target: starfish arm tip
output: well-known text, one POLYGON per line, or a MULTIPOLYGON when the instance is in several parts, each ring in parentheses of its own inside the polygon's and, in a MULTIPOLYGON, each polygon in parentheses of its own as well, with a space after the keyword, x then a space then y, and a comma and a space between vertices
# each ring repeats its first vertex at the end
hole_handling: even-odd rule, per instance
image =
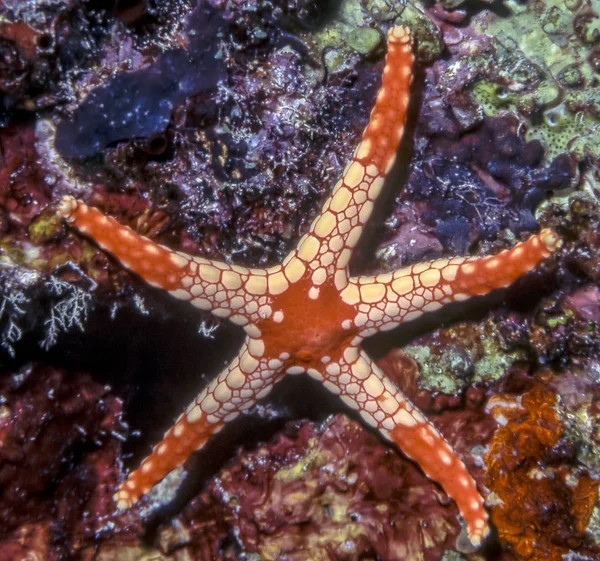
POLYGON ((407 43, 410 41, 411 37, 409 29, 401 24, 390 29, 388 33, 388 40, 391 42, 407 43))
POLYGON ((116 503, 116 508, 117 512, 121 513, 131 508, 135 501, 135 500, 128 491, 123 488, 123 485, 121 485, 118 491, 113 496, 113 498, 116 503))
POLYGON ((483 529, 479 529, 472 531, 468 533, 468 538, 472 546, 477 549, 481 547, 489 535, 491 530, 487 524, 483 529))
POLYGON ((58 215, 69 222, 72 220, 73 213, 76 211, 80 204, 73 196, 69 195, 64 195, 58 204, 57 211, 58 215))
POLYGON ((549 252, 553 252, 561 247, 563 242, 559 235, 551 229, 546 228, 542 230, 539 235, 541 241, 549 252))

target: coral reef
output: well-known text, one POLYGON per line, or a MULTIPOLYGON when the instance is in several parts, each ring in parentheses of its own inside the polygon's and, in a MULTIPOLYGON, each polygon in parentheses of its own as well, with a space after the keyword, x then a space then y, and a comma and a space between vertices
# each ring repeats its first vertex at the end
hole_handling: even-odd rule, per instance
MULTIPOLYGON (((119 477, 118 452, 126 429, 121 420, 121 406, 118 399, 88 375, 37 365, 28 365, 12 373, 4 371, 0 377, 0 518, 2 522, 0 533, 0 558, 8 560, 28 558, 55 560, 70 558, 85 547, 93 550, 102 540, 102 536, 111 534, 120 526, 125 540, 128 529, 114 520, 111 492, 119 477)), ((135 536, 133 528, 128 533, 135 536)))
POLYGON ((473 23, 473 29, 496 39, 490 42, 489 56, 500 63, 502 70, 495 75, 481 73, 472 84, 475 96, 482 104, 487 115, 502 110, 511 110, 528 119, 526 138, 543 140, 548 160, 564 152, 570 152, 579 158, 598 159, 598 120, 600 116, 598 102, 600 92, 597 73, 598 16, 593 7, 593 3, 549 1, 524 5, 508 1, 507 7, 513 15, 510 26, 488 12, 479 14, 473 23), (539 118, 532 118, 535 113, 540 113, 539 118), (521 64, 524 59, 529 64, 521 64))
MULTIPOLYGON (((193 501, 183 513, 183 523, 188 529, 191 552, 207 546, 208 514, 220 508, 225 518, 234 521, 236 540, 246 553, 257 553, 264 559, 273 560, 285 557, 292 559, 322 558, 359 559, 365 551, 380 559, 402 560, 423 550, 423 559, 439 559, 445 545, 452 542, 459 530, 454 505, 440 500, 435 486, 412 464, 405 462, 392 451, 381 446, 376 438, 341 414, 319 427, 303 422, 288 426, 274 442, 240 458, 232 467, 223 471, 202 495, 193 501)), ((222 534, 214 541, 223 540, 227 534, 222 534)))
POLYGON ((599 18, 597 6, 586 0, 406 3, 381 0, 305 1, 167 0, 0 0, 0 526, 0 559, 189 560, 222 559, 503 559, 600 559, 599 447, 600 381, 600 225, 598 156, 599 18), (66 193, 81 197, 140 233, 177 250, 260 268, 279 262, 307 228, 348 160, 368 117, 383 66, 385 31, 397 23, 409 24, 416 39, 417 72, 400 159, 351 266, 357 272, 378 273, 441 256, 494 254, 542 226, 555 228, 565 242, 557 258, 501 293, 391 332, 370 343, 369 353, 451 441, 480 485, 496 532, 479 553, 465 547, 455 505, 408 460, 369 433, 343 406, 300 377, 251 410, 208 451, 200 455, 138 509, 117 517, 110 497, 128 469, 144 456, 183 406, 238 349, 239 334, 206 315, 188 311, 144 285, 91 242, 57 221, 53 204, 66 193))

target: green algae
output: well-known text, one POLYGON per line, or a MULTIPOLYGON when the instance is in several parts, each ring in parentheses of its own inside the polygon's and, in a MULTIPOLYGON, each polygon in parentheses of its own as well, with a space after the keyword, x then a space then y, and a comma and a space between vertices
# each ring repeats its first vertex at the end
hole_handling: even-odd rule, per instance
POLYGON ((358 62, 359 57, 370 53, 380 45, 382 38, 376 30, 369 27, 370 22, 359 0, 347 0, 341 3, 338 13, 335 19, 329 22, 315 32, 308 33, 302 37, 309 46, 314 55, 320 57, 322 52, 324 60, 328 72, 332 73, 339 72, 352 67, 358 62), (375 41, 374 34, 378 36, 379 40, 375 41))
POLYGON ((310 447, 308 453, 299 459, 293 464, 287 467, 282 468, 278 470, 275 476, 275 479, 283 481, 293 481, 302 480, 305 476, 306 472, 317 459, 318 455, 318 450, 316 447, 317 443, 317 439, 314 438, 309 440, 310 447))
POLYGON ((57 214, 54 209, 50 209, 37 216, 31 223, 28 228, 28 237, 30 242, 36 245, 41 245, 53 238, 62 231, 62 220, 57 214))
POLYGON ((315 57, 319 59, 323 57, 328 73, 334 73, 353 68, 362 57, 371 55, 383 48, 385 41, 383 30, 393 25, 406 25, 415 39, 416 55, 422 62, 429 62, 439 57, 442 51, 442 46, 437 28, 425 14, 408 3, 379 0, 345 0, 340 5, 335 19, 327 23, 316 31, 302 35, 302 39, 306 42, 315 57))
POLYGON ((346 42, 352 49, 361 54, 368 54, 376 49, 382 42, 381 36, 375 29, 369 28, 357 28, 350 32, 346 39, 346 42))
POLYGON ((524 350, 509 351, 503 338, 498 331, 496 323, 492 318, 481 324, 458 324, 440 332, 443 343, 439 344, 411 345, 403 349, 403 352, 415 360, 419 365, 419 387, 436 393, 457 394, 476 382, 490 382, 501 378, 512 365, 528 358, 524 350))
POLYGON ((455 551, 446 551, 442 557, 440 561, 465 561, 466 557, 460 553, 455 551))
MULTIPOLYGON (((580 160, 587 157, 596 158, 600 155, 600 120, 592 115, 586 115, 583 111, 575 112, 569 110, 566 101, 542 111, 541 118, 534 124, 528 124, 525 136, 526 140, 539 140, 543 143, 546 150, 546 159, 551 160, 562 153, 569 152, 575 155, 580 160)), ((472 90, 476 99, 481 105, 486 116, 492 117, 505 110, 518 115, 525 112, 530 113, 546 106, 543 89, 537 92, 537 96, 532 94, 520 96, 493 82, 481 81, 474 84, 472 90)))
POLYGON ((415 55, 420 64, 428 64, 438 59, 442 54, 443 46, 438 29, 428 17, 408 3, 400 20, 396 22, 407 26, 410 30, 413 40, 415 51, 415 55))
POLYGON ((600 491, 599 493, 597 506, 593 510, 587 527, 587 531, 592 537, 596 544, 600 545, 600 491))
POLYGON ((558 316, 550 318, 547 318, 546 323, 549 327, 554 328, 561 325, 567 325, 569 321, 574 315, 571 310, 565 310, 564 313, 558 316))
MULTIPOLYGON (((555 409, 565 427, 564 438, 573 443, 576 451, 578 464, 584 467, 587 473, 595 479, 600 478, 600 456, 598 453, 596 442, 600 435, 600 427, 597 421, 597 416, 590 412, 591 403, 586 403, 574 409, 569 409, 562 402, 562 397, 559 395, 555 409)), ((583 374, 582 378, 586 378, 583 374)))
POLYGON ((500 348, 503 341, 499 333, 495 332, 493 337, 482 339, 483 354, 480 359, 475 362, 475 369, 474 382, 489 381, 496 380, 503 376, 508 369, 517 362, 521 360, 526 360, 527 356, 524 351, 505 352, 500 348))
MULTIPOLYGON (((590 2, 565 2, 561 0, 547 0, 523 4, 513 0, 509 0, 503 4, 511 12, 507 18, 486 12, 474 17, 473 28, 493 39, 499 72, 480 75, 472 84, 473 95, 481 105, 486 116, 493 116, 506 110, 522 118, 526 131, 526 140, 541 140, 547 149, 546 157, 552 159, 563 152, 571 152, 579 159, 600 157, 600 88, 597 70, 594 65, 594 44, 600 36, 600 21, 597 16, 589 17, 590 2), (512 62, 505 57, 507 52, 512 53, 512 62)), ((489 53, 479 53, 472 64, 490 63, 489 53)))
POLYGON ((410 346, 403 349, 404 353, 414 359, 420 366, 419 384, 421 388, 437 393, 450 394, 456 394, 470 386, 469 366, 467 358, 456 348, 450 348, 440 355, 432 353, 431 347, 425 346, 410 346))

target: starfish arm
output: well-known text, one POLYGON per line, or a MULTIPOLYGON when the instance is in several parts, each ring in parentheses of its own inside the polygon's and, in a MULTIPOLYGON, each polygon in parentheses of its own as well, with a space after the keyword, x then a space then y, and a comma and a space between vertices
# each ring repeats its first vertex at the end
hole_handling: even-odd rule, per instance
POLYGON ((346 266, 383 185, 385 178, 395 159, 397 150, 404 131, 414 57, 411 51, 411 39, 408 31, 402 27, 395 27, 389 31, 387 57, 381 85, 368 125, 350 163, 306 235, 301 239, 297 249, 288 256, 284 266, 297 259, 313 270, 313 282, 317 285, 336 275, 336 285, 343 286, 347 280, 346 266))
POLYGON ((324 385, 332 392, 339 395, 345 404, 358 412, 367 424, 378 430, 382 436, 396 444, 404 454, 416 462, 427 476, 441 485, 449 496, 455 501, 466 523, 470 542, 478 547, 489 532, 488 515, 483 506, 483 499, 465 465, 441 434, 431 423, 382 372, 372 360, 359 348, 351 346, 345 349, 342 360, 327 365, 322 374, 324 385))
POLYGON ((229 317, 233 323, 244 326, 263 317, 269 303, 267 288, 267 271, 251 269, 191 256, 162 246, 120 224, 113 218, 106 216, 98 210, 67 195, 62 200, 58 208, 59 214, 71 225, 94 240, 99 246, 112 254, 126 267, 141 276, 147 283, 165 290, 175 297, 188 302, 200 309, 209 311, 220 317, 229 317))
POLYGON ((463 258, 441 259, 430 262, 418 264, 390 273, 369 277, 351 278, 348 285, 342 292, 343 301, 356 307, 357 311, 354 321, 362 337, 393 328, 400 324, 418 317, 427 312, 434 311, 451 302, 464 300, 473 296, 486 294, 495 289, 506 287, 536 266, 561 244, 556 234, 550 230, 542 230, 540 233, 517 245, 496 255, 479 258, 463 258))
POLYGON ((262 343, 259 339, 247 339, 240 353, 220 375, 200 393, 136 470, 131 473, 114 496, 119 509, 128 508, 142 496, 147 493, 171 471, 184 463, 193 452, 202 448, 211 436, 218 432, 227 423, 268 393, 278 378, 276 369, 270 367, 267 361, 256 357, 261 353, 262 343))

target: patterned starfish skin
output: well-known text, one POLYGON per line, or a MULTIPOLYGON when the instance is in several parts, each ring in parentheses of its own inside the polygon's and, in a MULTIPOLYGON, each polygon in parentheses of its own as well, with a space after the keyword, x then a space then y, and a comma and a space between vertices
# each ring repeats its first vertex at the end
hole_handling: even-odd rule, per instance
POLYGON ((499 255, 482 258, 453 258, 418 264, 391 273, 359 278, 349 277, 348 263, 393 161, 402 136, 409 97, 413 59, 410 36, 403 27, 395 27, 389 32, 387 57, 380 90, 369 123, 351 161, 312 226, 282 264, 264 270, 241 267, 194 257, 160 246, 72 197, 64 197, 58 211, 66 220, 150 284, 166 290, 175 297, 243 327, 247 336, 242 348, 231 364, 198 395, 137 470, 132 472, 115 496, 120 509, 129 507, 226 424, 265 395, 283 375, 307 372, 359 413, 365 421, 419 464, 426 475, 439 483, 456 502, 465 521, 470 541, 477 547, 488 533, 488 516, 475 483, 464 464, 437 430, 359 347, 365 337, 396 326, 447 304, 504 287, 537 265, 560 244, 555 234, 547 229, 499 255))

